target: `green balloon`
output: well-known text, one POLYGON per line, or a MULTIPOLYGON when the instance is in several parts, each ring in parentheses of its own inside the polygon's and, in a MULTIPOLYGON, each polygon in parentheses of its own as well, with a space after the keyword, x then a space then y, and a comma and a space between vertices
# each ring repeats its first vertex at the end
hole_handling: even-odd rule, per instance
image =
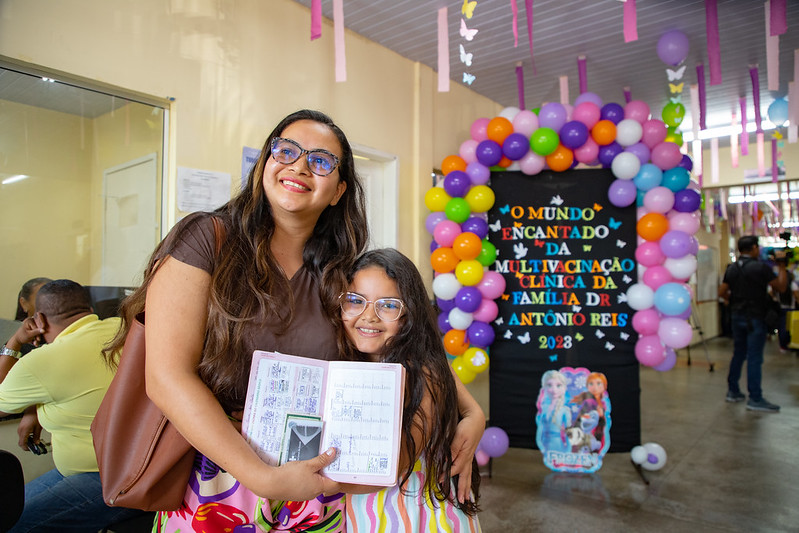
POLYGON ((482 239, 482 248, 480 253, 476 258, 479 263, 484 266, 489 266, 493 264, 497 256, 497 251, 495 245, 494 245, 486 239, 482 239))
POLYGON ((680 146, 683 144, 683 137, 682 132, 678 131, 675 127, 667 127, 667 135, 664 141, 667 142, 672 142, 680 146))
POLYGON ((463 198, 459 197, 455 197, 448 202, 445 208, 445 214, 448 219, 459 224, 461 224, 467 220, 471 213, 471 209, 467 201, 463 198))
POLYGON ((539 115, 540 111, 540 107, 535 107, 537 108, 532 108, 531 111, 535 113, 537 115, 539 115))
POLYGON ((663 121, 667 126, 676 127, 682 123, 685 115, 685 107, 680 103, 670 102, 663 107, 662 116, 663 121))
POLYGON ((530 138, 530 145, 532 150, 537 154, 542 156, 546 156, 552 153, 557 149, 559 142, 559 136, 553 129, 546 127, 540 127, 533 132, 530 138))

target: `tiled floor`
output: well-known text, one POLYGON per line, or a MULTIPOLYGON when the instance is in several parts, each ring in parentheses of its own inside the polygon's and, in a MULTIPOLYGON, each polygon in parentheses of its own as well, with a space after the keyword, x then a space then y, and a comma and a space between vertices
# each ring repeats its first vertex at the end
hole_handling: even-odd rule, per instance
MULTIPOLYGON (((799 531, 799 356, 794 352, 780 353, 776 340, 767 342, 763 372, 764 397, 782 406, 781 414, 746 411, 745 403, 725 403, 727 369, 732 348, 730 339, 718 338, 706 342, 714 369, 711 373, 700 344, 691 350, 692 366, 688 366, 685 350, 681 351, 677 366, 669 372, 659 373, 647 368, 641 368, 641 397, 642 442, 656 442, 664 447, 669 457, 663 469, 645 473, 649 486, 639 477, 627 453, 607 454, 601 469, 594 475, 557 474, 544 467, 539 450, 513 449, 493 461, 493 477, 483 479, 481 525, 485 533, 506 532, 645 531, 692 532, 721 531, 766 532, 799 531)), ((478 400, 485 392, 478 388, 488 381, 476 383, 478 400)), ((740 385, 746 390, 745 376, 740 385)))

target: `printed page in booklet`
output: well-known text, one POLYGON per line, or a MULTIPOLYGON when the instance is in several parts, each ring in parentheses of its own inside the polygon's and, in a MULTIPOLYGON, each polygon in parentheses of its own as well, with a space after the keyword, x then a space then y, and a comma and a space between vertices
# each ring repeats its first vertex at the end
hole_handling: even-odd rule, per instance
POLYGON ((242 429, 243 435, 263 460, 272 465, 278 465, 288 461, 312 458, 332 446, 339 450, 336 460, 323 471, 334 481, 358 484, 389 486, 397 482, 405 371, 402 365, 364 362, 330 362, 272 352, 256 351, 253 357, 242 429))

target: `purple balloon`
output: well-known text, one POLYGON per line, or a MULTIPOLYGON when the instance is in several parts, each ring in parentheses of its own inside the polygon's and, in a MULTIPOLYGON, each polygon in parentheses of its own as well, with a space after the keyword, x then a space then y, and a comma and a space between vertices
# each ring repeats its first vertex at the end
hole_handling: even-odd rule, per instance
POLYGON ((431 241, 430 248, 430 253, 431 253, 440 247, 440 246, 434 239, 431 241))
POLYGON ((495 341, 495 333, 492 327, 487 323, 479 321, 473 321, 467 330, 467 337, 471 346, 474 346, 484 348, 489 346, 495 341))
POLYGON ((449 300, 445 300, 437 297, 436 299, 436 303, 439 309, 443 312, 448 314, 454 307, 455 309, 455 303, 454 299, 449 300))
POLYGON ((615 141, 608 145, 600 146, 598 156, 599 162, 605 167, 609 168, 613 160, 617 155, 623 151, 622 146, 615 141))
POLYGON ((429 233, 433 234, 436 226, 441 222, 446 219, 446 213, 438 211, 440 212, 433 212, 428 215, 426 219, 425 226, 429 233))
POLYGON ((659 243, 661 250, 666 257, 676 258, 680 258, 688 254, 691 248, 691 236, 683 231, 675 230, 670 230, 663 235, 659 241, 659 243))
POLYGON ((567 120, 567 113, 566 109, 562 104, 555 102, 551 102, 541 106, 538 116, 539 118, 539 127, 545 127, 550 128, 556 132, 559 132, 567 120))
POLYGON ((675 192, 675 197, 674 210, 681 212, 692 212, 698 210, 701 204, 701 196, 698 192, 691 189, 686 189, 675 192))
POLYGON ((688 54, 690 45, 688 37, 683 33, 677 30, 672 30, 663 34, 660 38, 657 44, 657 54, 661 61, 668 65, 675 66, 685 60, 688 54))
POLYGON ((692 235, 691 240, 691 244, 689 252, 693 255, 697 255, 698 254, 699 246, 698 239, 692 235))
POLYGON ((611 184, 608 191, 608 199, 615 207, 626 207, 633 204, 636 200, 637 196, 637 188, 635 184, 632 180, 615 179, 611 184))
POLYGON ((478 289, 472 286, 465 286, 458 291, 454 299, 457 308, 467 313, 471 313, 477 310, 482 300, 482 295, 478 289))
POLYGON ((638 158, 642 165, 647 164, 650 159, 651 152, 648 146, 642 142, 637 143, 632 145, 625 148, 625 151, 632 153, 638 158))
MULTIPOLYGON (((677 359, 676 353, 671 347, 665 347, 665 358, 662 363, 654 366, 652 368, 657 371, 663 372, 667 371, 671 369, 675 366, 677 359)), ((658 461, 654 461, 655 463, 658 461)))
POLYGON ((468 220, 461 225, 462 231, 474 233, 476 235, 481 239, 487 238, 488 230, 488 222, 481 217, 471 216, 468 220))
POLYGON ((499 427, 492 426, 485 429, 484 433, 480 441, 480 448, 491 457, 498 457, 504 454, 507 450, 509 446, 509 439, 507 433, 499 427))
POLYGON ((600 119, 605 120, 609 120, 615 124, 617 124, 624 119, 624 108, 620 105, 616 103, 608 103, 601 107, 600 114, 600 119))
POLYGON ((466 172, 470 179, 473 185, 482 185, 487 183, 490 178, 490 170, 488 166, 484 165, 477 161, 473 161, 467 165, 466 172))
POLYGON ((687 154, 683 154, 680 163, 678 163, 678 166, 684 168, 690 172, 691 171, 693 167, 693 163, 691 159, 687 154))
POLYGON ((588 138, 589 134, 588 127, 583 123, 579 121, 569 121, 563 125, 559 133, 561 143, 568 148, 575 149, 584 145, 588 138))
POLYGON ((448 173, 444 179, 443 186, 446 193, 452 197, 464 197, 469 190, 472 184, 470 178, 464 171, 455 170, 448 173))
POLYGON ((441 312, 438 317, 438 327, 442 334, 452 329, 452 327, 449 322, 449 312, 441 312))
POLYGON ((574 105, 575 107, 584 102, 590 102, 594 103, 597 107, 602 108, 603 105, 601 97, 595 93, 591 92, 584 92, 578 96, 575 100, 574 105))
POLYGON ((476 151, 477 160, 485 166, 490 167, 498 164, 501 160, 503 154, 500 145, 494 141, 490 140, 484 140, 478 144, 476 151))
POLYGON ((512 133, 507 136, 503 143, 502 150, 504 155, 509 159, 515 161, 521 159, 530 149, 530 145, 529 138, 520 133, 512 133))

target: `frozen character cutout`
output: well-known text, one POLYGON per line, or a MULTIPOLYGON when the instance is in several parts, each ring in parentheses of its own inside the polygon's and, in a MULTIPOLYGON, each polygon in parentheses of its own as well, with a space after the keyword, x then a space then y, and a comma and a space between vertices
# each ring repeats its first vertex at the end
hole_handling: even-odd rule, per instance
POLYGON ((538 412, 536 419, 537 428, 536 441, 539 448, 546 458, 549 451, 562 452, 569 452, 571 448, 566 431, 571 425, 571 412, 567 406, 566 395, 568 380, 566 376, 557 370, 548 370, 542 377, 542 386, 537 404, 538 412))

